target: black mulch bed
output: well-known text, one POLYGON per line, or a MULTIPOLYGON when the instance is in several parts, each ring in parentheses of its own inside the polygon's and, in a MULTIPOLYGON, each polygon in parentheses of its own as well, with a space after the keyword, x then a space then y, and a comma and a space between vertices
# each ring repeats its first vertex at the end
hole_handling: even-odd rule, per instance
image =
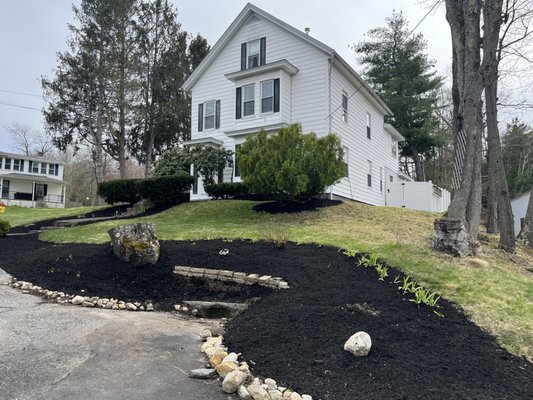
POLYGON ((38 241, 34 236, 4 238, 0 240, 0 267, 19 279, 26 280, 47 288, 75 294, 84 289, 86 295, 137 300, 151 299, 161 310, 170 310, 174 304, 186 299, 239 301, 258 296, 263 299, 226 324, 225 342, 231 350, 241 352, 257 375, 276 379, 278 383, 312 395, 316 399, 495 399, 530 399, 533 392, 533 365, 504 351, 492 337, 473 324, 449 302, 440 300, 445 318, 438 317, 427 307, 417 307, 396 289, 396 285, 379 281, 375 270, 355 267, 355 262, 333 248, 290 244, 284 249, 278 249, 272 244, 235 241, 162 242, 162 256, 157 266, 132 268, 114 259, 109 245, 54 245, 38 241), (272 291, 259 287, 210 287, 200 280, 188 281, 173 274, 172 267, 176 264, 282 276, 292 285, 290 290, 272 291), (362 329, 372 336, 373 346, 368 357, 356 358, 342 349, 349 336, 362 329), (227 256, 219 256, 219 251, 225 248, 230 250, 227 256))
POLYGON ((343 201, 318 198, 315 198, 304 202, 286 201, 282 203, 275 201, 267 202, 263 202, 254 206, 253 209, 258 212, 267 212, 271 214, 288 213, 288 214, 306 211, 313 211, 321 208, 338 205, 343 201))

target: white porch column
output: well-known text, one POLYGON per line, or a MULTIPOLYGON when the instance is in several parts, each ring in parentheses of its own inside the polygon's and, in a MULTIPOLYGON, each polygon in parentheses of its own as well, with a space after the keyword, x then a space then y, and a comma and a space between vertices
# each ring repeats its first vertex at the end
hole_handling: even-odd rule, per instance
POLYGON ((62 203, 65 208, 66 200, 66 185, 64 184, 62 184, 62 203))
POLYGON ((0 198, 2 198, 3 186, 3 177, 1 177, 0 180, 0 198))
POLYGON ((35 198, 35 181, 32 181, 32 207, 35 207, 35 202, 34 204, 35 198))

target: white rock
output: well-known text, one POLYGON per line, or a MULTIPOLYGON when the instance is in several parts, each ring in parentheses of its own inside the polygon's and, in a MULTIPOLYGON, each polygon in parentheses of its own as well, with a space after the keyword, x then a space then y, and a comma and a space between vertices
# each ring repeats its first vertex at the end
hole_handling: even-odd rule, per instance
POLYGON ((208 338, 212 336, 212 332, 208 329, 204 329, 200 334, 200 338, 204 341, 208 338))
POLYGON ((235 370, 236 371, 229 372, 224 379, 222 384, 222 388, 224 392, 229 394, 237 392, 238 388, 244 383, 248 375, 241 371, 235 370))
POLYGON ((273 390, 277 389, 277 385, 276 381, 270 378, 266 378, 264 381, 264 382, 268 387, 269 390, 273 390))
POLYGON ((291 396, 288 398, 291 400, 302 400, 302 397, 296 392, 292 392, 291 396))
POLYGON ((146 311, 154 311, 154 308, 152 303, 148 303, 150 304, 147 304, 146 309, 146 311))
POLYGON ((236 353, 232 352, 231 352, 224 358, 222 362, 232 362, 236 363, 238 359, 238 355, 236 353))
POLYGON ((247 387, 247 390, 251 396, 254 400, 271 400, 271 398, 268 393, 265 389, 261 387, 260 383, 256 380, 254 380, 254 382, 247 387))
POLYGON ((349 338, 344 345, 344 349, 350 352, 356 356, 364 356, 368 355, 372 344, 371 339, 369 334, 363 331, 361 331, 356 333, 349 338))
POLYGON ((302 396, 301 394, 302 400, 313 400, 312 396, 304 394, 302 396))
POLYGON ((137 310, 137 306, 136 306, 132 303, 126 303, 125 306, 126 304, 126 309, 127 309, 131 311, 135 311, 137 310))
POLYGON ((237 392, 238 395, 240 399, 247 400, 251 399, 251 396, 246 387, 241 385, 238 389, 237 392))
POLYGON ((216 370, 212 368, 202 368, 200 369, 194 369, 190 371, 189 376, 189 377, 197 379, 206 379, 213 378, 216 374, 216 370))
POLYGON ((283 398, 282 392, 276 389, 272 390, 267 390, 268 393, 271 399, 272 400, 282 400, 283 398))
POLYGON ((76 305, 80 305, 85 301, 84 297, 80 296, 75 296, 71 301, 72 304, 76 305))

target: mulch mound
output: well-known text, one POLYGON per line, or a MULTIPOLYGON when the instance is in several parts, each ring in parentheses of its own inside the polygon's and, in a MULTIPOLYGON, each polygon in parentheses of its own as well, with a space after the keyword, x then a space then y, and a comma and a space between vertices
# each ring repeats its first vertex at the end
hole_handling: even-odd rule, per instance
MULTIPOLYGON (((144 301, 150 298, 159 309, 169 310, 183 299, 241 301, 258 296, 263 299, 227 323, 225 342, 231 350, 241 352, 257 375, 276 379, 278 383, 312 395, 316 399, 484 399, 528 399, 533 391, 533 365, 504 351, 493 338, 467 319, 461 311, 445 300, 439 302, 445 318, 437 317, 428 306, 417 307, 390 282, 381 282, 373 269, 356 267, 354 259, 349 259, 334 248, 290 244, 283 250, 271 244, 233 241, 162 242, 160 260, 156 266, 133 268, 115 259, 109 245, 52 244, 38 241, 34 236, 4 238, 0 240, 0 267, 19 279, 29 281, 49 289, 75 294, 84 289, 85 295, 144 301), (200 280, 189 281, 172 274, 172 267, 176 264, 282 276, 292 287, 288 290, 272 291, 258 286, 236 287, 213 287, 200 280), (372 335, 373 347, 368 357, 357 358, 343 350, 343 343, 354 333, 362 330, 372 335), (218 253, 222 248, 230 251, 225 257, 218 253)), ((391 270, 390 277, 401 273, 391 270)))
POLYGON ((263 202, 254 206, 253 210, 257 212, 266 212, 272 214, 281 214, 285 213, 289 214, 307 211, 314 211, 320 208, 335 206, 343 203, 341 202, 343 201, 318 198, 314 198, 304 202, 291 201, 279 202, 277 201, 263 202))

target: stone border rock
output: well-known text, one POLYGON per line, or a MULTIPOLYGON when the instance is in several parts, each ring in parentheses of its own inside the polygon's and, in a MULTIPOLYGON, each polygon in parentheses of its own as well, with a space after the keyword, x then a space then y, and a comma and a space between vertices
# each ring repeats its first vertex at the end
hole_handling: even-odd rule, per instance
POLYGON ((228 349, 223 344, 223 336, 213 336, 210 331, 206 329, 201 333, 201 339, 204 340, 201 350, 208 358, 210 368, 205 368, 192 370, 189 375, 191 378, 206 379, 219 375, 222 379, 222 389, 225 393, 232 394, 236 394, 240 399, 267 400, 312 400, 312 396, 304 394, 301 395, 293 390, 277 385, 275 380, 268 378, 262 380, 252 376, 248 365, 245 361, 239 362, 238 359, 241 354, 233 353, 227 353, 228 349))
POLYGON ((241 272, 235 272, 227 270, 222 270, 202 268, 196 268, 184 266, 175 266, 174 273, 180 276, 201 278, 207 280, 226 282, 231 282, 239 284, 249 285, 258 284, 262 286, 274 289, 289 289, 289 285, 282 277, 273 277, 268 275, 248 274, 241 272))

